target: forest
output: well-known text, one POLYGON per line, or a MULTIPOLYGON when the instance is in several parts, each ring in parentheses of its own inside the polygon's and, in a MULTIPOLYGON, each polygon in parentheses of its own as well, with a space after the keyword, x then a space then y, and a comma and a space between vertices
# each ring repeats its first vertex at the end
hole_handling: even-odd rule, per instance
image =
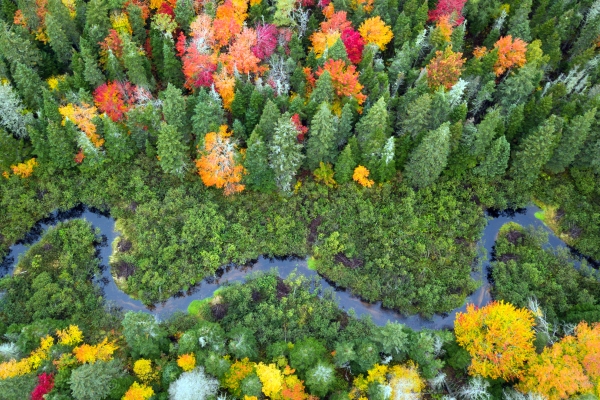
POLYGON ((502 399, 511 400, 600 399, 600 29, 600 0, 0 0, 0 400, 45 400, 364 399, 502 399), (369 318, 337 307, 336 294, 300 272, 282 279, 276 270, 248 274, 244 283, 225 283, 214 295, 160 320, 150 307, 189 292, 220 274, 224 266, 251 264, 261 256, 302 258, 334 287, 407 316, 457 316, 447 329, 414 329, 394 321, 380 327, 369 318), (508 222, 497 231, 490 260, 481 257, 483 232, 494 214, 537 204, 544 229, 508 222), (106 213, 115 221, 118 238, 108 245, 99 228, 82 218, 60 221, 41 232, 38 221, 81 205, 106 213), (99 284, 107 267, 122 294, 149 307, 145 313, 116 307, 99 284), (482 284, 475 277, 489 261, 490 302, 479 307, 467 302, 482 284), (110 265, 101 265, 99 253, 106 244, 111 248, 110 265), (12 248, 26 243, 27 249, 11 261, 12 248), (554 237, 568 247, 555 247, 554 237))

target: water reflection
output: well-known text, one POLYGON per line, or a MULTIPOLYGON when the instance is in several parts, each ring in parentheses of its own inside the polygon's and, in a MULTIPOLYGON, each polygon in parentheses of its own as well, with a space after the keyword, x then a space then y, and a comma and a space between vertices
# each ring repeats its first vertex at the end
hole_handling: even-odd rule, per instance
POLYGON ((30 245, 38 241, 46 230, 59 222, 78 218, 82 218, 90 222, 94 228, 98 228, 101 235, 101 242, 97 248, 97 255, 100 260, 100 274, 94 282, 102 287, 105 298, 111 306, 118 306, 125 310, 142 311, 157 315, 161 319, 167 318, 176 310, 186 310, 191 300, 210 298, 217 289, 227 282, 241 282, 251 271, 267 271, 277 267, 280 276, 286 278, 293 272, 318 280, 323 289, 331 291, 341 309, 348 310, 353 309, 358 316, 369 315, 376 324, 382 325, 389 321, 402 323, 414 329, 428 328, 433 329, 452 328, 457 311, 464 311, 469 303, 482 306, 491 301, 489 274, 489 262, 493 253, 493 247, 500 227, 508 222, 513 221, 525 226, 544 227, 549 233, 548 247, 566 247, 565 243, 553 234, 534 214, 541 209, 533 205, 523 209, 503 211, 488 211, 487 216, 488 222, 483 232, 479 245, 483 249, 481 269, 471 273, 471 277, 480 283, 480 287, 467 298, 463 306, 443 315, 435 315, 429 319, 417 315, 405 316, 395 311, 382 307, 380 302, 370 303, 363 301, 349 291, 339 288, 307 267, 306 259, 298 257, 279 259, 261 257, 254 262, 240 266, 228 265, 218 270, 215 274, 184 293, 178 293, 163 303, 148 307, 118 289, 110 272, 109 260, 112 250, 110 245, 118 235, 115 229, 115 223, 108 213, 95 209, 79 206, 65 212, 55 212, 37 223, 24 238, 11 247, 8 255, 0 265, 0 276, 11 273, 17 262, 19 256, 25 253, 30 245))

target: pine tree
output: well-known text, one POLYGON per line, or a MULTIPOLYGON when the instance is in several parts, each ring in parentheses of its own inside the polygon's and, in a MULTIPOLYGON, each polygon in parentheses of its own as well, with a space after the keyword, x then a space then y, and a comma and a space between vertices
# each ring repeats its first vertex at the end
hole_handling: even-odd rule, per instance
POLYGON ((475 174, 489 178, 492 178, 504 174, 507 168, 510 155, 510 145, 503 134, 502 136, 494 140, 486 153, 486 157, 482 163, 473 170, 475 174))
POLYGON ((236 118, 244 121, 250 98, 253 92, 254 86, 243 82, 238 80, 236 83, 236 87, 234 99, 231 103, 231 112, 234 119, 236 118))
POLYGON ((72 131, 61 126, 57 123, 51 122, 47 128, 47 143, 49 146, 48 153, 50 164, 53 167, 60 170, 65 170, 70 168, 75 165, 74 161, 75 149, 75 137, 72 133, 72 131))
POLYGON ((71 60, 72 48, 69 38, 63 28, 64 26, 60 19, 49 13, 45 17, 46 29, 46 33, 48 37, 50 45, 56 56, 58 61, 66 65, 71 60))
POLYGON ((273 134, 275 128, 281 115, 280 111, 276 104, 269 98, 263 110, 259 123, 256 125, 255 130, 265 142, 265 143, 269 143, 273 134))
POLYGON ((312 118, 318 107, 322 102, 332 103, 334 99, 334 90, 333 83, 331 75, 326 69, 317 80, 315 88, 311 94, 310 97, 306 112, 308 117, 312 118))
POLYGON ((535 131, 523 139, 520 149, 516 152, 513 158, 509 173, 515 182, 518 188, 522 188, 526 190, 532 185, 537 178, 543 166, 548 162, 552 155, 557 144, 557 136, 555 130, 556 117, 552 116, 535 131))
POLYGON ((354 121, 354 110, 351 104, 347 102, 342 109, 341 115, 337 127, 336 132, 335 143, 338 149, 343 148, 348 141, 352 134, 353 127, 354 121))
POLYGON ((389 137, 385 144, 383 148, 379 167, 376 174, 381 181, 387 181, 391 180, 394 176, 396 172, 395 161, 395 137, 389 137))
POLYGON ((388 113, 385 101, 382 96, 369 110, 368 113, 361 118, 356 127, 357 137, 360 153, 360 164, 366 167, 373 175, 376 180, 379 180, 378 172, 383 148, 387 141, 389 136, 389 122, 388 113))
POLYGON ((133 39, 139 46, 145 43, 147 35, 146 30, 146 23, 143 17, 141 8, 133 3, 129 3, 127 7, 127 12, 129 20, 133 33, 133 39))
POLYGON ((336 60, 342 60, 349 63, 348 55, 344 44, 340 38, 330 48, 326 50, 326 58, 336 60))
POLYGON ((411 20, 406 14, 403 10, 398 17, 395 24, 393 29, 394 39, 394 46, 396 50, 400 50, 411 38, 411 20))
POLYGON ((196 105, 194 109, 194 115, 192 118, 193 133, 199 138, 203 139, 205 134, 211 132, 217 132, 220 125, 224 124, 225 116, 220 97, 211 95, 206 89, 201 89, 198 94, 196 105))
POLYGON ((135 153, 135 145, 130 135, 123 129, 122 125, 112 121, 110 118, 103 118, 103 126, 104 130, 103 135, 105 139, 105 149, 106 147, 108 157, 113 160, 120 163, 124 163, 131 159, 131 158, 135 153))
POLYGON ((13 62, 19 62, 31 67, 35 67, 40 65, 42 61, 42 52, 29 40, 27 36, 16 34, 19 31, 10 26, 0 18, 0 53, 6 60, 10 60, 13 62))
POLYGON ((244 182, 250 189, 265 192, 271 192, 276 189, 275 182, 275 175, 273 170, 269 165, 269 150, 261 135, 255 130, 248 140, 248 145, 245 157, 244 164, 247 173, 244 177, 244 182))
POLYGON ((245 114, 245 128, 248 133, 252 132, 258 123, 262 114, 265 103, 265 99, 262 93, 256 88, 254 88, 250 96, 250 98, 245 114))
POLYGON ((32 110, 36 110, 42 106, 41 88, 43 87, 42 81, 36 71, 25 65, 17 62, 13 75, 18 91, 27 107, 32 110))
POLYGON ((174 43, 172 39, 166 36, 163 40, 163 71, 164 81, 176 86, 181 87, 183 84, 184 77, 183 79, 182 66, 181 61, 176 57, 174 43))
POLYGON ((108 16, 109 10, 109 3, 103 0, 92 0, 87 3, 85 17, 84 36, 89 39, 90 46, 90 50, 97 50, 97 44, 103 40, 106 37, 111 26, 110 20, 108 16))
POLYGON ((26 112, 21 100, 17 95, 16 91, 12 88, 10 84, 0 82, 0 125, 15 136, 19 138, 26 138, 28 134, 27 129, 27 125, 33 122, 33 115, 26 112))
POLYGON ((159 164, 164 172, 170 174, 177 176, 182 178, 186 170, 188 157, 187 152, 187 148, 183 141, 183 135, 176 127, 163 122, 160 127, 158 134, 157 149, 158 152, 159 164))
MULTIPOLYGON (((339 157, 335 166, 335 180, 340 184, 351 182, 354 170, 358 164, 353 154, 353 148, 352 144, 348 143, 344 148, 339 157)), ((354 136, 351 140, 353 139, 355 140, 354 136)))
POLYGON ((450 141, 450 137, 449 122, 442 124, 438 129, 429 132, 424 136, 422 141, 415 150, 411 153, 404 172, 404 176, 410 185, 420 188, 426 187, 435 182, 446 166, 449 153, 450 141))
POLYGON ((470 152, 476 157, 482 156, 496 135, 502 123, 502 117, 499 109, 494 109, 487 113, 481 123, 477 125, 475 132, 476 132, 472 142, 470 152))
POLYGON ((321 162, 326 163, 333 163, 337 154, 337 149, 335 145, 335 132, 334 117, 327 102, 322 102, 317 112, 311 122, 310 131, 310 135, 307 142, 307 161, 309 169, 313 171, 318 168, 321 162))
POLYGON ((130 40, 124 40, 123 59, 124 66, 127 70, 127 77, 132 84, 146 88, 150 87, 144 64, 144 60, 145 56, 139 54, 139 50, 134 42, 130 40))
POLYGON ((275 181, 279 190, 285 194, 290 194, 292 190, 292 183, 297 171, 301 164, 304 157, 302 154, 302 145, 298 143, 297 138, 298 131, 288 115, 284 114, 277 122, 269 148, 269 163, 275 174, 275 181))
POLYGON ((175 128, 180 130, 185 126, 186 108, 186 100, 182 93, 181 89, 169 83, 166 89, 158 95, 163 103, 163 113, 166 123, 175 128))
POLYGON ((527 42, 531 42, 531 36, 529 22, 529 15, 531 12, 532 4, 532 0, 520 0, 518 5, 514 12, 511 9, 511 16, 508 23, 508 34, 514 37, 518 37, 527 42))
POLYGON ((398 119, 398 125, 403 134, 407 134, 414 139, 418 137, 429 129, 431 124, 431 116, 432 98, 430 94, 426 93, 418 97, 407 106, 406 111, 398 119))
POLYGON ((91 47, 86 40, 82 37, 80 40, 80 54, 82 58, 84 63, 84 67, 83 76, 86 82, 93 88, 95 88, 100 85, 105 81, 105 77, 100 70, 95 56, 93 54, 91 47))
POLYGON ((555 174, 561 173, 571 165, 582 148, 590 132, 592 124, 594 123, 597 109, 595 108, 582 115, 577 116, 570 121, 563 131, 560 141, 551 159, 546 165, 546 169, 555 174))
POLYGON ((113 81, 121 81, 125 80, 125 73, 123 67, 121 63, 115 55, 113 51, 109 49, 106 63, 105 70, 107 74, 108 80, 113 81))

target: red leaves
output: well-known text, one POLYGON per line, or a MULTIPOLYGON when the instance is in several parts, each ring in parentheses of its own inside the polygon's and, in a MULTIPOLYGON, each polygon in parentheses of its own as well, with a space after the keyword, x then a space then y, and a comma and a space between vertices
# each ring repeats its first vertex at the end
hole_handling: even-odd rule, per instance
POLYGON ((437 6, 434 10, 430 10, 428 14, 429 18, 429 21, 436 21, 445 16, 450 15, 454 26, 460 25, 464 21, 464 17, 462 15, 462 10, 467 0, 439 0, 437 6))
POLYGON ((123 83, 117 82, 116 81, 103 84, 94 90, 94 102, 98 109, 107 114, 115 123, 122 119, 125 112, 127 112, 130 107, 130 101, 133 97, 134 90, 135 90, 134 86, 127 82, 123 83))
POLYGON ((305 138, 305 136, 308 131, 308 127, 302 125, 299 114, 295 113, 291 118, 291 120, 294 125, 299 133, 297 137, 298 142, 303 142, 305 138))
POLYGON ((262 60, 268 59, 272 55, 276 48, 278 39, 278 31, 276 26, 272 24, 265 24, 257 26, 256 30, 256 34, 257 38, 256 43, 251 49, 253 54, 257 57, 262 60))
POLYGON ((122 57, 123 49, 123 43, 116 30, 111 29, 105 39, 100 43, 102 59, 105 61, 108 56, 108 51, 111 50, 117 58, 122 57))
POLYGON ((38 376, 38 385, 34 389, 31 394, 31 400, 43 400, 45 395, 49 393, 53 389, 54 385, 54 380, 53 375, 47 373, 43 373, 38 376))
POLYGON ((356 64, 360 63, 365 43, 361 36, 359 32, 350 27, 346 29, 342 32, 341 39, 344 44, 349 59, 352 63, 356 64))

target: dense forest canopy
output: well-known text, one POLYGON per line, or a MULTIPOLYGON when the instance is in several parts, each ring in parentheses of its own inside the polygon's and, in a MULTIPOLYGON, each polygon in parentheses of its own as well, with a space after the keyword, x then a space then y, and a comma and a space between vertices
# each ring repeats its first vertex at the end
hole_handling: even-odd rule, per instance
MULTIPOLYGON (((368 301, 409 314, 432 315, 458 309, 480 284, 470 277, 480 266, 476 256, 487 209, 519 208, 533 201, 544 209, 542 218, 560 239, 591 260, 600 260, 600 0, 0 0, 0 257, 51 211, 83 203, 111 212, 120 234, 110 261, 119 289, 149 305, 186 291, 228 263, 242 264, 261 256, 305 256, 321 275, 368 301)), ((200 399, 234 397, 244 399, 412 399, 419 398, 592 399, 600 397, 600 285, 597 271, 565 252, 547 248, 545 233, 509 223, 499 233, 491 266, 492 304, 458 313, 454 331, 415 331, 395 323, 380 327, 339 310, 332 297, 301 276, 283 280, 273 273, 254 276, 243 285, 232 285, 167 321, 157 321, 150 314, 115 311, 91 278, 100 275, 96 249, 102 238, 83 220, 73 220, 52 228, 18 260, 15 271, 0 280, 0 399, 200 399)))

